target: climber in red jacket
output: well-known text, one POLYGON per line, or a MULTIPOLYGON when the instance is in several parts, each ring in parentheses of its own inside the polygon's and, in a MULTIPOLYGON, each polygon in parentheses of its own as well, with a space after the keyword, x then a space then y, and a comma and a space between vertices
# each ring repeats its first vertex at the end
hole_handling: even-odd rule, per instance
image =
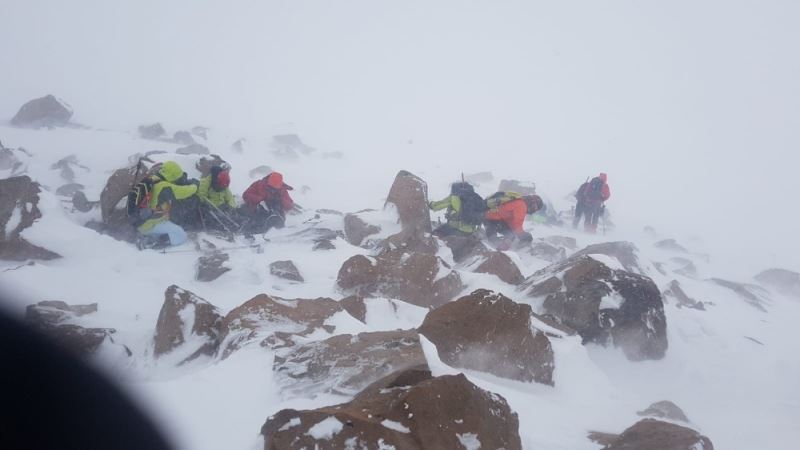
POLYGON ((250 233, 263 233, 272 227, 280 228, 284 226, 286 213, 294 207, 294 202, 287 191, 294 189, 284 182, 282 173, 272 172, 267 176, 252 183, 243 194, 244 204, 239 212, 247 219, 246 231, 250 233))
POLYGON ((595 233, 597 228, 598 221, 604 210, 604 202, 610 198, 610 188, 607 182, 607 173, 600 173, 598 176, 582 184, 575 195, 577 200, 573 223, 573 227, 577 229, 581 216, 585 216, 585 222, 584 227, 587 232, 595 233))

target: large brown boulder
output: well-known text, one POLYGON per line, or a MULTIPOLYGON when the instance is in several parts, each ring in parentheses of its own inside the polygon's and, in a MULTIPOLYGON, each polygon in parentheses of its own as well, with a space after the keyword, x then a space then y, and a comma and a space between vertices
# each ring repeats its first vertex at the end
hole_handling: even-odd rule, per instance
POLYGON ((112 328, 90 328, 79 325, 81 316, 97 312, 97 304, 81 305, 69 305, 61 301, 43 301, 26 307, 25 322, 34 329, 42 333, 63 348, 82 356, 91 356, 96 354, 102 346, 113 346, 121 354, 131 356, 132 352, 126 347, 115 342, 113 336, 117 331, 112 328))
POLYGON ((755 278, 758 282, 767 287, 775 290, 780 293, 798 298, 800 298, 800 273, 784 269, 774 268, 759 273, 755 278))
POLYGON ((400 330, 363 333, 354 336, 349 334, 340 335, 294 348, 288 355, 276 356, 273 366, 278 383, 286 390, 295 394, 310 395, 327 392, 345 395, 354 395, 371 383, 395 371, 407 368, 427 364, 416 330, 400 330))
POLYGON ((101 215, 104 223, 109 223, 116 206, 131 190, 136 182, 143 178, 147 170, 142 167, 137 170, 137 165, 133 166, 116 170, 108 179, 104 188, 100 195, 101 215))
POLYGON ((375 257, 356 255, 345 261, 338 273, 337 283, 346 293, 364 296, 381 296, 399 299, 420 306, 437 306, 447 302, 459 294, 464 287, 459 274, 453 270, 440 258, 432 254, 415 252, 406 252, 400 249, 385 252, 375 257))
POLYGON ((297 282, 304 282, 304 279, 296 266, 291 260, 285 260, 283 261, 275 261, 270 263, 269 267, 271 275, 287 280, 297 282))
POLYGON ((29 101, 23 105, 17 113, 11 120, 11 125, 19 127, 39 128, 42 127, 58 127, 67 125, 72 116, 73 112, 70 106, 61 100, 52 95, 47 96, 29 101))
POLYGON ((661 292, 650 278, 623 270, 611 269, 603 263, 585 255, 571 257, 563 262, 554 264, 533 274, 519 288, 532 298, 544 298, 542 313, 551 315, 563 324, 579 333, 585 343, 611 344, 621 348, 630 360, 661 359, 667 350, 666 320, 661 292))
POLYGON ((430 233, 432 229, 431 226, 430 211, 428 206, 427 185, 422 179, 406 171, 402 170, 397 175, 392 185, 386 201, 387 204, 392 203, 396 208, 400 222, 404 231, 412 231, 416 233, 430 233))
POLYGON ((21 236, 22 231, 31 226, 38 219, 43 217, 38 207, 40 187, 38 183, 33 182, 28 176, 20 176, 0 180, 0 259, 19 261, 34 259, 50 260, 61 257, 58 254, 30 243, 21 236))
POLYGON ((223 358, 251 342, 260 341, 262 345, 276 348, 294 345, 293 337, 307 335, 320 328, 328 332, 333 332, 335 327, 325 322, 335 314, 344 311, 339 302, 329 298, 305 299, 286 299, 260 294, 229 312, 221 322, 220 349, 223 358))
POLYGON ((672 402, 667 400, 652 403, 649 407, 642 411, 638 411, 636 415, 650 417, 661 418, 689 423, 690 421, 681 408, 672 402))
POLYGON ((497 276, 501 280, 509 284, 518 285, 524 281, 524 277, 517 266, 506 253, 497 251, 493 251, 481 257, 478 257, 477 261, 471 265, 478 266, 473 270, 478 273, 484 273, 497 276))
POLYGON ((700 434, 694 429, 654 419, 647 418, 638 422, 624 431, 603 448, 603 450, 713 450, 714 446, 709 438, 700 434))
POLYGON ((178 354, 181 364, 193 360, 202 355, 214 356, 219 346, 220 328, 222 320, 220 312, 215 306, 191 292, 182 289, 175 285, 170 285, 165 292, 165 299, 158 317, 154 339, 154 355, 158 357, 169 354, 178 354))
POLYGON ((518 450, 522 448, 518 430, 519 422, 516 414, 512 411, 503 397, 483 390, 471 383, 463 374, 433 378, 424 367, 397 372, 374 383, 348 403, 306 411, 286 409, 269 418, 260 431, 265 439, 264 450, 337 449, 355 448, 372 450, 475 449, 493 449, 518 450))
POLYGON ((608 242, 590 245, 572 255, 573 257, 585 255, 600 254, 608 256, 617 259, 626 271, 636 273, 642 275, 647 275, 639 260, 638 253, 638 248, 632 243, 624 241, 618 241, 614 242, 608 242))
POLYGON ((346 240, 351 244, 357 246, 361 245, 365 238, 371 235, 378 234, 381 230, 380 226, 369 224, 356 214, 348 214, 344 216, 344 232, 346 240))
POLYGON ((429 312, 418 331, 436 345, 440 358, 451 366, 488 372, 501 377, 527 382, 533 381, 545 384, 553 385, 554 356, 550 341, 546 335, 532 327, 532 310, 529 305, 517 303, 499 293, 481 289, 459 299, 441 306, 429 312))

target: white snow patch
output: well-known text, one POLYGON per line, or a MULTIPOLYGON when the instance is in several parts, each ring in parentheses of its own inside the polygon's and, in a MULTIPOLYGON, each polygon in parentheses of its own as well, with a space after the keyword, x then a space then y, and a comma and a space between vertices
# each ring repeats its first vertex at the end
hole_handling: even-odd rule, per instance
POLYGON ((457 437, 460 443, 464 446, 465 450, 478 450, 481 448, 481 444, 478 439, 477 434, 473 433, 466 433, 462 434, 456 434, 457 437))
POLYGON ((615 291, 611 291, 610 293, 602 298, 599 307, 601 309, 618 309, 624 304, 625 300, 619 293, 615 291))
POLYGON ((319 440, 326 440, 330 439, 337 434, 343 429, 343 423, 334 417, 328 417, 310 428, 305 434, 319 440))
POLYGON ((380 423, 385 427, 399 432, 406 433, 410 433, 410 429, 399 422, 386 419, 380 423))
POLYGON ((301 422, 300 418, 295 417, 297 418, 293 418, 281 427, 280 427, 278 431, 285 431, 289 429, 300 425, 302 423, 301 422))
POLYGON ((6 239, 14 229, 20 224, 22 217, 22 207, 18 206, 14 208, 11 216, 6 224, 5 233, 6 239))

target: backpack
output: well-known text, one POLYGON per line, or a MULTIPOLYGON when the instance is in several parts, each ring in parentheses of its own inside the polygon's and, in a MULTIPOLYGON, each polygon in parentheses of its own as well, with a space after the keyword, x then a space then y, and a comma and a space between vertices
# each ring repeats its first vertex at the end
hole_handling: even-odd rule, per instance
POLYGON ((461 209, 458 213, 458 220, 466 224, 476 226, 482 224, 487 207, 484 199, 474 191, 474 188, 468 183, 464 182, 454 183, 451 187, 451 195, 457 196, 461 202, 461 209))
POLYGON ((509 202, 523 197, 522 193, 512 192, 508 192, 500 191, 493 194, 486 200, 486 204, 489 209, 495 209, 504 204, 509 202))
POLYGON ((595 177, 589 182, 586 190, 584 194, 587 198, 594 200, 602 200, 603 196, 602 191, 604 183, 599 177, 595 177))
POLYGON ((126 212, 129 219, 134 226, 138 226, 145 222, 152 213, 149 208, 149 204, 152 198, 152 193, 153 187, 159 180, 151 176, 147 176, 136 183, 127 196, 127 208, 126 212))

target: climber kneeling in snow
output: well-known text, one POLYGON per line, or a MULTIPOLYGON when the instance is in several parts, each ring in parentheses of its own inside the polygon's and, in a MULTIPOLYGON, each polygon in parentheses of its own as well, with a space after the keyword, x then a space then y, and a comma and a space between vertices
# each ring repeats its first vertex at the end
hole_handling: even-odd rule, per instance
POLYGON ((601 172, 598 176, 582 184, 575 194, 577 201, 574 215, 573 228, 577 228, 581 220, 581 216, 585 216, 585 231, 592 233, 596 232, 598 221, 604 212, 604 202, 610 198, 610 189, 607 183, 607 175, 601 172))
POLYGON ((144 183, 151 183, 145 197, 140 200, 144 203, 137 203, 139 210, 139 217, 137 229, 141 236, 138 243, 140 248, 160 248, 172 245, 179 245, 187 241, 187 235, 183 228, 170 221, 170 210, 173 201, 187 199, 197 192, 196 184, 180 185, 174 183, 183 176, 183 171, 179 165, 173 161, 166 161, 155 174, 137 185, 136 189, 144 183))
POLYGON ((209 229, 229 231, 238 231, 238 226, 233 216, 236 206, 236 202, 229 188, 230 182, 230 177, 229 170, 219 166, 212 166, 208 175, 200 179, 198 189, 198 196, 200 200, 200 209, 204 228, 209 229))
POLYGON ((451 184, 451 195, 439 201, 433 201, 429 203, 429 209, 437 211, 447 208, 445 215, 447 223, 436 228, 432 234, 442 238, 453 235, 470 235, 476 232, 482 223, 484 215, 487 209, 484 199, 474 191, 473 186, 465 182, 459 182, 451 184))
POLYGON ((485 215, 485 226, 487 238, 500 250, 508 250, 514 242, 523 243, 532 242, 532 236, 522 228, 526 214, 532 214, 544 208, 543 200, 537 195, 523 195, 513 192, 496 192, 485 201, 489 210, 485 215))
POLYGON ((243 194, 244 205, 240 209, 240 213, 246 218, 245 233, 263 233, 272 228, 282 228, 285 224, 285 214, 295 206, 288 192, 292 187, 284 183, 282 173, 273 172, 265 177, 252 183, 243 194))

